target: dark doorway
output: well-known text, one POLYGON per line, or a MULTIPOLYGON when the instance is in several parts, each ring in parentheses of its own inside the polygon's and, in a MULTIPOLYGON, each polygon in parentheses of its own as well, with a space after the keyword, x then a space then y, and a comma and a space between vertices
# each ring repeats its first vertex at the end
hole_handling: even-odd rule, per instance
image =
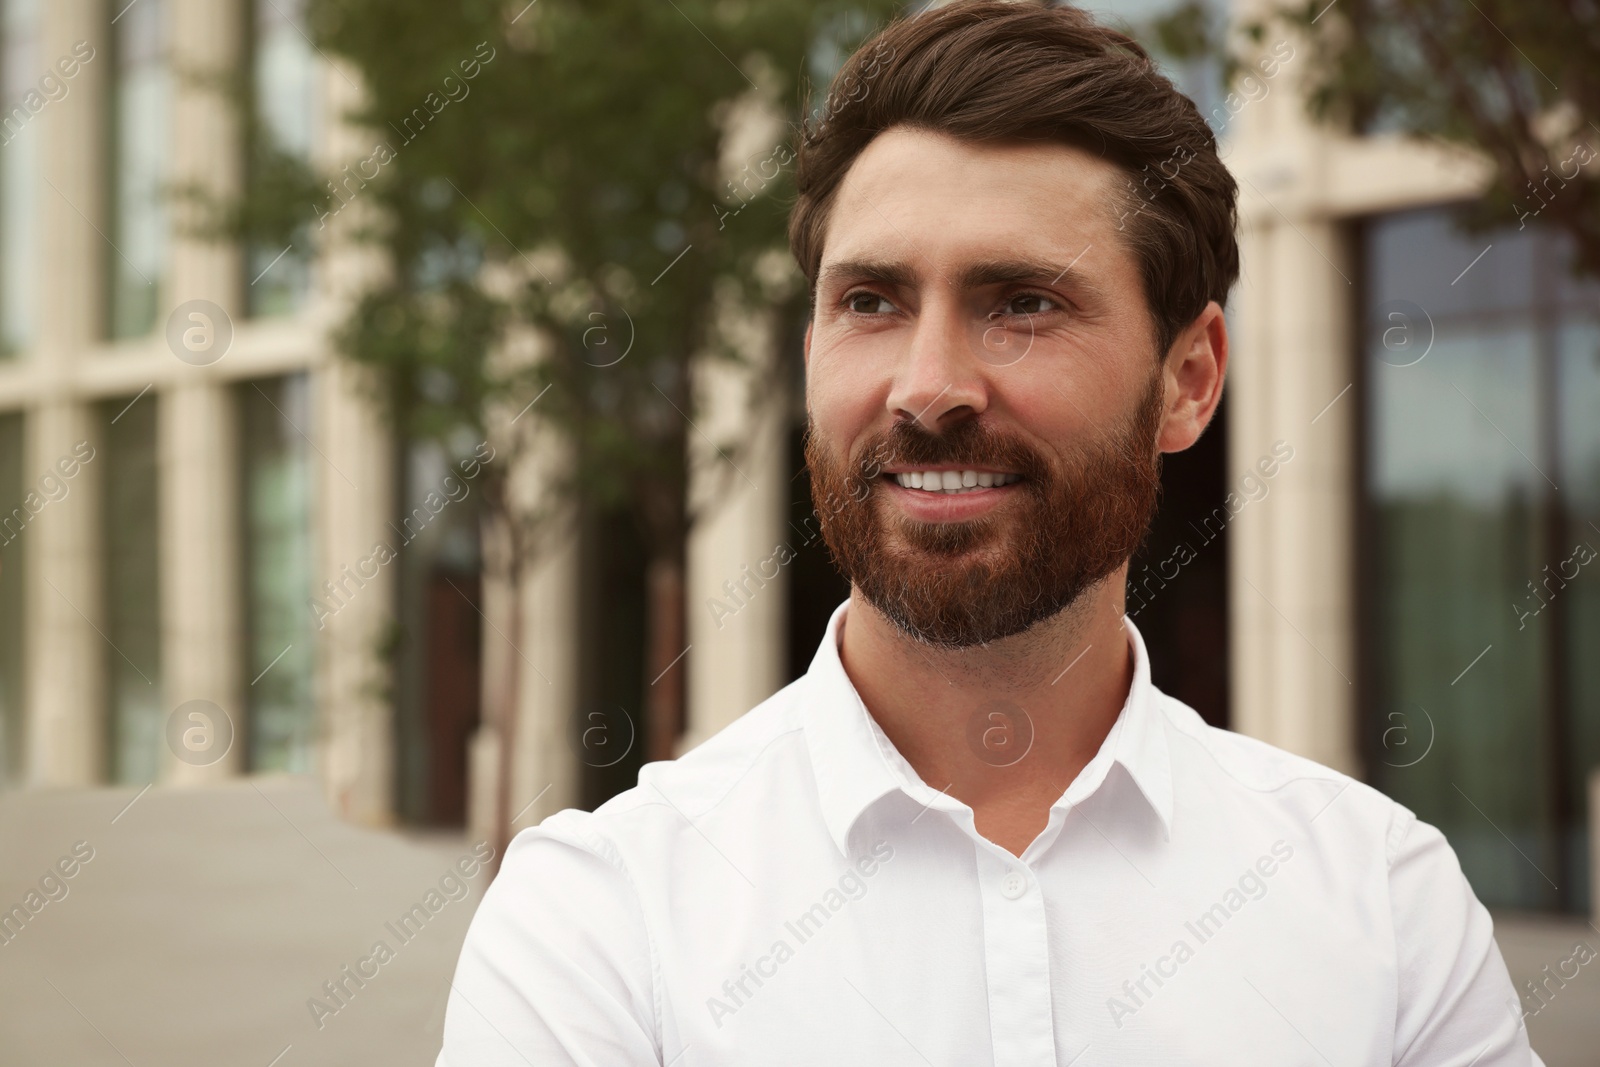
POLYGON ((479 572, 451 573, 438 569, 429 576, 427 588, 426 693, 428 754, 427 823, 438 825, 464 825, 466 817, 468 746, 479 721, 481 704, 481 583, 479 572))
POLYGON ((396 808, 404 823, 432 826, 464 826, 467 813, 468 760, 471 737, 481 720, 482 566, 478 537, 481 496, 457 458, 432 442, 397 446, 396 507, 385 541, 393 555, 378 580, 395 582, 396 610, 383 644, 393 670, 396 808))
POLYGON ((1146 644, 1154 685, 1193 708, 1211 725, 1226 728, 1229 721, 1228 523, 1216 517, 1229 492, 1226 473, 1227 404, 1225 398, 1208 429, 1191 449, 1163 457, 1161 508, 1144 545, 1130 562, 1127 610, 1146 644))
POLYGON ((580 559, 578 700, 566 742, 580 763, 579 805, 589 811, 636 784, 645 751, 644 727, 646 608, 645 577, 647 553, 633 521, 623 512, 598 510, 585 503, 580 510, 580 559))

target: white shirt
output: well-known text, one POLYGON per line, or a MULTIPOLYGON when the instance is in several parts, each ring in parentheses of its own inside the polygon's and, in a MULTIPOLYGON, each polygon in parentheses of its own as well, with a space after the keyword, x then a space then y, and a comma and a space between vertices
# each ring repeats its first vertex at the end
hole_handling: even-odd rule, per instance
POLYGON ((471 924, 453 983, 438 1067, 801 1065, 1119 1065, 1515 1067, 1536 1064, 1489 918, 1440 832, 1382 794, 1338 772, 1203 722, 1196 712, 1152 687, 1143 640, 1127 621, 1135 674, 1125 705, 1098 752, 1051 809, 1047 826, 1018 859, 976 832, 971 808, 922 782, 872 719, 843 669, 836 644, 849 602, 838 607, 808 672, 683 758, 644 766, 637 785, 590 813, 565 809, 515 837, 471 924))

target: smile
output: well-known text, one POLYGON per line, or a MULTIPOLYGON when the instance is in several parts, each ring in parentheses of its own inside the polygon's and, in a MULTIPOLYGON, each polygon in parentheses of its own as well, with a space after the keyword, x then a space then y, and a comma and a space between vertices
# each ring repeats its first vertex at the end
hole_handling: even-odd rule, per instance
POLYGON ((929 469, 917 471, 898 472, 888 475, 902 488, 920 490, 925 492, 956 495, 981 489, 1005 486, 1021 480, 1021 475, 1010 473, 970 470, 944 470, 929 469))

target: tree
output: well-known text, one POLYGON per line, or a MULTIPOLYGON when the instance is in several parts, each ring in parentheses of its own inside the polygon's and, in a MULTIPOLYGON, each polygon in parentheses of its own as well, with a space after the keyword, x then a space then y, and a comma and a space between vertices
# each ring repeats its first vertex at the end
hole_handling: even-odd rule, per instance
MULTIPOLYGON (((351 116, 371 145, 333 175, 318 174, 274 144, 259 122, 243 121, 251 180, 238 203, 214 205, 214 226, 235 239, 270 247, 321 237, 357 216, 376 221, 356 231, 388 264, 336 332, 338 353, 372 371, 384 409, 404 440, 448 440, 463 433, 516 446, 536 423, 558 431, 572 458, 532 509, 517 497, 510 459, 485 466, 486 559, 500 580, 517 589, 546 525, 565 501, 627 510, 648 547, 648 677, 665 676, 649 689, 643 729, 649 759, 669 758, 684 719, 683 667, 667 671, 685 648, 684 544, 696 518, 687 507, 696 371, 705 361, 742 359, 717 325, 727 310, 771 308, 795 297, 798 278, 782 242, 792 140, 810 70, 824 83, 842 57, 891 5, 879 0, 830 7, 805 0, 681 0, 644 4, 622 0, 309 0, 310 38, 361 83, 363 105, 351 116), (730 146, 764 128, 753 155, 731 157, 730 146)), ((494 710, 502 737, 498 845, 509 835, 508 781, 519 664, 514 655, 494 710)), ((717 442, 727 478, 742 442, 717 442)))
MULTIPOLYGON (((1484 197, 1469 208, 1464 221, 1476 226, 1545 224, 1573 238, 1577 269, 1600 275, 1600 178, 1586 164, 1600 154, 1600 23, 1590 0, 1471 0, 1309 0, 1274 7, 1238 27, 1245 42, 1259 44, 1276 26, 1295 30, 1309 40, 1306 103, 1314 119, 1354 131, 1385 129, 1476 149, 1493 164, 1494 178, 1484 197)), ((1220 55, 1233 70, 1240 62, 1201 2, 1187 2, 1156 24, 1157 37, 1174 55, 1220 55)))

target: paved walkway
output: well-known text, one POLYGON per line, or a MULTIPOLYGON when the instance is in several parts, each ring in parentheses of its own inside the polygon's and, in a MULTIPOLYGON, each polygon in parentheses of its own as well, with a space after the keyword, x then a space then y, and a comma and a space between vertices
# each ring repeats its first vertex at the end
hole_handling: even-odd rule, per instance
POLYGON ((137 789, 11 793, 0 800, 0 908, 8 910, 65 858, 73 876, 45 886, 54 896, 7 943, 0 937, 0 1061, 7 1067, 323 1067, 365 1064, 429 1067, 438 1053, 449 978, 486 875, 461 883, 445 876, 471 849, 462 837, 421 838, 359 829, 334 819, 314 789, 298 780, 256 780, 200 790, 151 789, 133 803, 137 789), (361 986, 346 978, 343 1004, 323 991, 348 966, 378 972, 361 986), (380 940, 391 946, 392 960, 361 965, 380 940), (81 840, 93 858, 73 868, 73 845, 81 840), (419 903, 428 917, 400 927, 400 918, 419 903), (310 999, 319 998, 330 1010, 312 1011, 310 999))
MULTIPOLYGON (((1526 994, 1528 980, 1545 987, 1544 1006, 1526 1019, 1532 1043, 1549 1067, 1596 1067, 1600 1062, 1600 931, 1581 918, 1496 914, 1496 936, 1519 994, 1526 994), (1573 952, 1579 942, 1588 950, 1582 954, 1573 952), (1577 975, 1569 981, 1561 979, 1561 972, 1577 975), (1586 964, 1579 962, 1586 956, 1591 957, 1586 964)), ((1538 1007, 1539 1001, 1527 997, 1523 1008, 1538 1007)))
MULTIPOLYGON (((473 853, 462 836, 420 836, 358 829, 332 817, 314 788, 298 779, 240 781, 205 790, 111 789, 11 793, 0 798, 0 913, 37 891, 36 911, 20 929, 0 927, 0 1061, 7 1067, 345 1067, 352 1064, 431 1067, 439 1048, 449 978, 486 876, 457 881, 453 865, 473 853), (346 992, 332 998, 323 984, 343 980, 346 992), (346 966, 370 975, 360 983, 344 974, 346 966), (392 957, 373 951, 381 940, 392 957)), ((1600 1047, 1600 958, 1556 991, 1528 1028, 1548 1067, 1595 1067, 1600 1047)), ((1579 940, 1600 951, 1600 933, 1580 920, 1498 916, 1501 945, 1517 982, 1559 969, 1579 940)))

